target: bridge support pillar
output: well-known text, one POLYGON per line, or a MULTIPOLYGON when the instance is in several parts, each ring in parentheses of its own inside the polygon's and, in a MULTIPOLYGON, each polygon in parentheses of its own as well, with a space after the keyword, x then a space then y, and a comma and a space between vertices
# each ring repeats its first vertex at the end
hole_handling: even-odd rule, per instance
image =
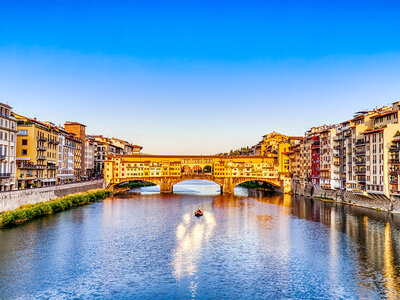
POLYGON ((173 193, 173 186, 170 178, 161 178, 160 191, 160 193, 173 193))
POLYGON ((291 182, 290 178, 284 178, 284 179, 281 186, 283 194, 287 194, 292 192, 291 184, 291 182))
POLYGON ((224 178, 223 184, 221 186, 221 194, 224 195, 233 195, 234 193, 234 188, 233 179, 230 177, 226 177, 228 178, 224 178))

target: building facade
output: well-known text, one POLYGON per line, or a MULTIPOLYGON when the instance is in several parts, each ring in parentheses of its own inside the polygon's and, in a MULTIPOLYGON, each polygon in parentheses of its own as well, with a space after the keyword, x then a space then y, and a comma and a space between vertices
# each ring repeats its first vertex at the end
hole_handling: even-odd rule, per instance
POLYGON ((14 114, 17 120, 17 155, 16 159, 17 163, 17 176, 18 188, 40 187, 54 185, 57 183, 58 154, 58 129, 43 122, 40 122, 35 119, 31 119, 20 115, 14 114))
POLYGON ((12 114, 12 107, 6 104, 0 102, 0 191, 7 191, 16 189, 16 152, 17 126, 15 117, 12 114))

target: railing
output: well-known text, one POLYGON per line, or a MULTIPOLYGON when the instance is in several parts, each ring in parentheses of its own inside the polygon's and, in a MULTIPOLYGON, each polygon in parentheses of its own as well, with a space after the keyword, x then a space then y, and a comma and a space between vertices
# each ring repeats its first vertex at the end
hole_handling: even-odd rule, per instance
POLYGON ((354 174, 359 175, 365 175, 366 171, 367 170, 358 170, 354 172, 356 173, 354 174))
POLYGON ((0 173, 0 178, 6 178, 10 177, 11 173, 0 173))
POLYGON ((397 152, 400 151, 400 147, 398 146, 391 146, 389 149, 389 151, 393 152, 397 152))
POLYGON ((362 140, 357 140, 359 141, 356 141, 355 145, 358 146, 362 146, 368 144, 366 142, 362 140))
POLYGON ((390 163, 399 164, 400 163, 399 159, 390 159, 390 163))
POLYGON ((45 141, 43 142, 47 141, 47 138, 40 136, 38 136, 37 139, 39 141, 45 141))
POLYGON ((37 156, 37 160, 46 160, 46 156, 39 156, 41 155, 37 156))
POLYGON ((388 183, 395 185, 397 185, 398 184, 398 180, 390 180, 390 182, 388 183))
POLYGON ((46 167, 46 165, 42 165, 30 164, 17 164, 17 167, 20 169, 45 169, 46 167))
POLYGON ((47 149, 47 147, 42 146, 38 146, 37 149, 39 151, 46 151, 47 149))
POLYGON ((366 163, 366 161, 362 160, 364 161, 355 161, 355 165, 365 165, 366 163))
POLYGON ((360 155, 365 155, 366 151, 364 150, 362 151, 357 151, 356 150, 355 155, 362 156, 360 155))
POLYGON ((56 140, 54 139, 50 139, 49 138, 48 143, 56 144, 60 143, 56 140))

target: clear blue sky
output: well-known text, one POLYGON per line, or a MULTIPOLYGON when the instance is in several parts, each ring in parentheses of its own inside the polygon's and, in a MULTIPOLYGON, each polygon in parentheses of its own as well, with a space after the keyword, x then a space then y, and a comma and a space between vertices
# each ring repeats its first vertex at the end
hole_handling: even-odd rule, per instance
POLYGON ((311 126, 338 122, 352 117, 355 111, 385 105, 400 99, 400 4, 395 1, 216 1, 161 1, 157 2, 141 1, 89 1, 85 2, 73 1, 19 1, 5 2, 0 0, 0 101, 7 102, 19 113, 60 124, 67 120, 86 123, 88 133, 116 136, 143 145, 145 153, 185 153, 210 154, 257 143, 262 135, 274 130, 291 135, 300 135, 311 126))

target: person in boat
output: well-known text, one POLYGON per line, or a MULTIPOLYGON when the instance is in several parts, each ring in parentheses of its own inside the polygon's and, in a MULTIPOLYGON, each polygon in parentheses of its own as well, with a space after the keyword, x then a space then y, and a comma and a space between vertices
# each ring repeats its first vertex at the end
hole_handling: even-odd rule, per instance
POLYGON ((200 205, 195 213, 200 213, 201 215, 202 212, 200 208, 200 205))

